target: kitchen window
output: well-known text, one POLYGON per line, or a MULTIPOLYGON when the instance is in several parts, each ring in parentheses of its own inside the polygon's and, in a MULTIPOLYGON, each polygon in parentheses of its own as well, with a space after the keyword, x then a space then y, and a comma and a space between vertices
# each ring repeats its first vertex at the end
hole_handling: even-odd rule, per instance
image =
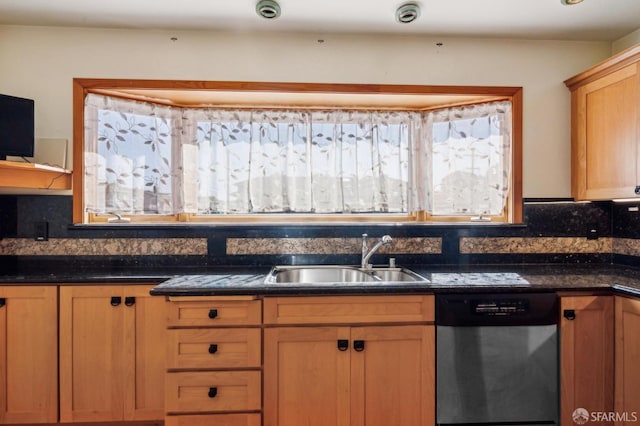
POLYGON ((187 106, 87 92, 84 98, 83 173, 82 215, 85 222, 103 222, 116 214, 130 218, 133 222, 304 221, 411 221, 491 219, 504 222, 513 217, 512 199, 514 195, 513 168, 512 100, 505 97, 491 101, 423 110, 415 109, 356 107, 290 107, 187 106))

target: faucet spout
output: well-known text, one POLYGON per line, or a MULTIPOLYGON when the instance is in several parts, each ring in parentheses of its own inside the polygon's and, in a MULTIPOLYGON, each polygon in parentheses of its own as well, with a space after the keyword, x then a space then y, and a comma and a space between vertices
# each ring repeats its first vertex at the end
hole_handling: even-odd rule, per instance
POLYGON ((384 235, 371 249, 368 248, 367 239, 368 235, 363 233, 362 238, 362 248, 361 269, 367 269, 371 268, 369 261, 370 259, 381 246, 389 244, 393 241, 392 237, 388 235, 384 235))

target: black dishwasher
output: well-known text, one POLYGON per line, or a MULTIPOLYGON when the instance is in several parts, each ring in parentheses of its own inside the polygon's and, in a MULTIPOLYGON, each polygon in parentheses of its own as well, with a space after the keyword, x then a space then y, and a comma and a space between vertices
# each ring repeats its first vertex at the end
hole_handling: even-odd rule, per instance
POLYGON ((558 319, 558 302, 555 293, 476 293, 472 294, 442 294, 436 296, 437 386, 437 424, 441 426, 450 425, 558 425, 559 400, 557 323, 558 319))

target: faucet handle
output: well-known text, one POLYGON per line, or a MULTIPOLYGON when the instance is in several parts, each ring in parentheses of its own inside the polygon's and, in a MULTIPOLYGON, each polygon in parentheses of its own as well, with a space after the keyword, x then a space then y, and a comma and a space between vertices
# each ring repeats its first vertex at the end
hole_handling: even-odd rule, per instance
POLYGON ((391 243, 393 240, 393 238, 389 235, 384 235, 381 239, 382 243, 385 244, 391 243))

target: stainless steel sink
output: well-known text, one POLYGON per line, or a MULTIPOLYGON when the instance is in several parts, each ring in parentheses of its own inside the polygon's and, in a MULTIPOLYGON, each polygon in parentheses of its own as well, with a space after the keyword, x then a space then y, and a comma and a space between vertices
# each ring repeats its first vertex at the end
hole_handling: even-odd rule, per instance
POLYGON ((353 266, 329 265, 308 265, 304 266, 274 266, 265 280, 265 284, 301 284, 316 285, 321 284, 372 283, 377 282, 382 284, 392 282, 426 282, 427 280, 414 272, 404 268, 361 268, 353 266))
POLYGON ((425 278, 410 270, 405 268, 375 268, 371 270, 371 271, 375 277, 385 282, 424 282, 428 281, 425 278))

